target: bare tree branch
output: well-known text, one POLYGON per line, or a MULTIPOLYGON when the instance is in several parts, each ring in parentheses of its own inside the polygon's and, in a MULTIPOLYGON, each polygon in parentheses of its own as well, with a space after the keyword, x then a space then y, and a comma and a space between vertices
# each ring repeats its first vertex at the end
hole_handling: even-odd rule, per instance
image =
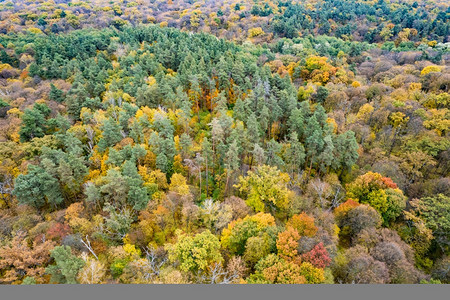
POLYGON ((80 238, 80 240, 83 244, 94 256, 98 261, 98 257, 93 250, 93 249, 88 238, 88 235, 86 235, 86 241, 83 240, 83 238, 80 238))

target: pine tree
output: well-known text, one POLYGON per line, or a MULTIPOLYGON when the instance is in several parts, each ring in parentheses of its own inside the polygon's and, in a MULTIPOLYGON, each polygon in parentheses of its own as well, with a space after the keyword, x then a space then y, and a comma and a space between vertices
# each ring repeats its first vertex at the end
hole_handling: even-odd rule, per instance
POLYGON ((233 114, 234 118, 241 121, 245 121, 248 109, 246 106, 247 102, 242 100, 240 97, 236 100, 233 110, 233 114))
POLYGON ((306 156, 304 147, 303 146, 298 140, 297 133, 293 131, 290 136, 289 142, 290 146, 287 152, 287 156, 291 169, 292 175, 300 170, 305 161, 305 156, 306 156))
POLYGON ((268 132, 270 135, 270 128, 269 126, 271 125, 270 121, 271 117, 272 119, 271 112, 269 112, 269 108, 265 105, 263 105, 261 112, 260 110, 259 120, 260 128, 261 128, 263 133, 264 133, 268 132))
POLYGON ((225 194, 227 194, 228 188, 229 180, 233 173, 238 170, 240 165, 239 156, 239 149, 238 149, 236 141, 233 141, 233 142, 230 146, 226 154, 225 161, 225 167, 227 170, 227 176, 225 190, 225 194))
POLYGON ((333 152, 334 152, 334 147, 332 138, 329 134, 323 138, 324 144, 323 150, 320 154, 318 158, 320 170, 324 173, 327 171, 328 167, 330 167, 335 159, 336 159, 333 152))
POLYGON ((136 210, 141 210, 147 207, 149 199, 146 188, 143 187, 143 182, 142 178, 139 174, 136 166, 134 162, 127 160, 123 165, 122 169, 122 173, 128 185, 128 189, 127 202, 136 210))
MULTIPOLYGON (((202 142, 202 157, 204 158, 205 166, 205 173, 206 181, 205 179, 206 187, 206 196, 210 195, 209 194, 209 168, 211 167, 212 161, 213 153, 211 145, 206 137, 205 137, 202 142)), ((215 167, 213 164, 212 166, 213 170, 215 167)))
POLYGON ((267 144, 266 154, 267 160, 266 164, 273 166, 278 166, 276 167, 281 168, 284 166, 284 162, 280 156, 278 155, 280 154, 282 149, 282 145, 273 139, 271 139, 267 144))
POLYGON ((77 72, 75 76, 74 81, 71 88, 68 92, 66 97, 67 109, 69 116, 75 120, 79 120, 81 109, 84 105, 83 104, 89 96, 89 94, 85 86, 86 81, 81 72, 77 72))
POLYGON ((48 123, 47 118, 50 114, 51 110, 46 104, 42 104, 36 103, 32 109, 26 109, 22 117, 22 125, 19 131, 20 139, 21 142, 29 141, 36 137, 43 137, 48 129, 48 123))
POLYGON ((59 103, 62 103, 64 100, 64 92, 56 87, 52 82, 51 87, 50 93, 49 95, 49 99, 55 101, 59 103))
POLYGON ((288 124, 289 132, 292 133, 296 133, 298 137, 303 138, 306 125, 305 123, 304 114, 300 109, 294 109, 291 113, 289 118, 288 120, 288 124))
POLYGON ((47 203, 55 207, 63 201, 63 199, 58 181, 57 179, 52 176, 42 168, 38 166, 30 165, 28 167, 28 175, 20 174, 16 179, 13 193, 17 198, 20 203, 31 205, 37 208, 41 208, 47 203))
POLYGON ((224 91, 221 91, 217 96, 211 100, 212 102, 212 104, 211 104, 214 108, 214 112, 216 113, 225 114, 228 109, 227 103, 227 99, 225 96, 224 91))
POLYGON ((192 140, 190 136, 186 133, 183 133, 180 138, 180 145, 181 149, 180 152, 182 156, 183 159, 189 158, 191 155, 192 140))
POLYGON ((349 170, 356 162, 359 156, 358 151, 359 147, 356 141, 355 135, 353 131, 348 131, 335 137, 335 142, 334 140, 335 148, 335 155, 334 153, 335 158, 333 161, 332 167, 336 170, 343 168, 349 170))
POLYGON ((266 163, 266 158, 264 149, 259 146, 259 144, 254 144, 254 148, 252 152, 254 162, 255 161, 256 166, 262 165, 266 163))
POLYGON ((50 256, 54 259, 56 264, 50 266, 46 268, 46 272, 52 276, 51 279, 52 282, 64 284, 76 284, 77 282, 76 278, 79 271, 84 265, 84 261, 72 254, 71 247, 69 246, 58 246, 53 249, 50 256))
POLYGON ((260 142, 261 136, 261 129, 259 124, 254 113, 251 113, 248 117, 246 122, 248 134, 251 143, 255 144, 260 142))
POLYGON ((159 153, 157 156, 156 161, 156 167, 164 173, 167 173, 168 171, 168 160, 167 156, 163 153, 159 153))
POLYGON ((106 148, 114 146, 117 143, 122 140, 121 127, 117 122, 111 119, 110 119, 105 120, 105 121, 101 127, 102 131, 103 131, 101 139, 99 141, 98 145, 100 152, 105 152, 106 148))

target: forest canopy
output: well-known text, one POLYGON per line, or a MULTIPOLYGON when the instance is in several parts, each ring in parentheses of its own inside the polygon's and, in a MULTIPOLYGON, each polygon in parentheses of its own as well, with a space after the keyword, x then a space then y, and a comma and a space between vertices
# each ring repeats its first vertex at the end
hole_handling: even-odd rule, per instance
POLYGON ((450 40, 450 8, 446 1, 187 1, 19 1, 0 2, 0 284, 200 283, 275 284, 383 283, 450 283, 450 40))

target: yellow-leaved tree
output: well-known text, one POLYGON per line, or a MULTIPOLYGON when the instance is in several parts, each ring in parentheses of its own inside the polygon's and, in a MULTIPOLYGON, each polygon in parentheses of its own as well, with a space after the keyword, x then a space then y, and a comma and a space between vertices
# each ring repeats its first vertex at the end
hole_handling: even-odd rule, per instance
POLYGON ((282 172, 275 167, 264 165, 259 167, 256 171, 249 171, 246 177, 239 176, 239 183, 235 187, 246 196, 246 203, 256 211, 261 212, 267 209, 271 211, 283 211, 287 209, 293 196, 293 192, 288 189, 288 183, 290 179, 288 174, 282 172))

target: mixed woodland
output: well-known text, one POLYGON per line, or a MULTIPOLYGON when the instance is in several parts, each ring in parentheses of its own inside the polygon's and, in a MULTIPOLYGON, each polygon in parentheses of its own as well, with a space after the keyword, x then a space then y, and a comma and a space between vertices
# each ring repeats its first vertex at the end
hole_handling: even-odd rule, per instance
POLYGON ((202 283, 223 284, 333 284, 370 283, 387 284, 450 283, 450 4, 444 0, 306 0, 300 1, 206 0, 132 1, 0 0, 0 284, 202 283))

